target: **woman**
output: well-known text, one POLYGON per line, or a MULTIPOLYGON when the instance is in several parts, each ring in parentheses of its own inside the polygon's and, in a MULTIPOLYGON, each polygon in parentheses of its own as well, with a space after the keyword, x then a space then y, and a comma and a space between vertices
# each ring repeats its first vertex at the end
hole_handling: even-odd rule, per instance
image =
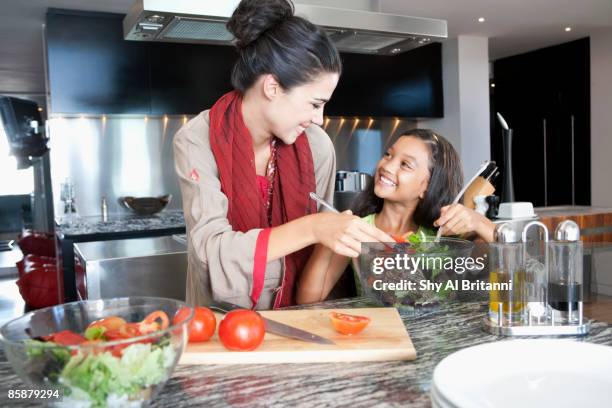
POLYGON ((323 107, 333 93, 341 72, 341 61, 337 51, 323 30, 293 14, 293 5, 286 0, 242 0, 226 25, 235 37, 239 55, 232 72, 233 91, 225 95, 209 110, 203 112, 179 129, 174 141, 175 161, 182 194, 188 240, 187 302, 193 305, 208 304, 214 299, 260 309, 290 305, 295 302, 295 283, 316 243, 338 254, 350 255, 359 242, 392 240, 387 235, 356 217, 348 214, 317 213, 316 205, 308 198, 312 190, 331 201, 334 194, 335 156, 331 140, 320 127, 323 121, 323 107))
MULTIPOLYGON (((359 198, 355 206, 355 213, 368 223, 393 236, 397 240, 408 240, 413 233, 419 236, 435 236, 434 227, 440 227, 443 235, 460 235, 469 236, 489 242, 493 240, 494 224, 485 217, 460 204, 449 205, 461 189, 463 181, 460 159, 452 145, 443 137, 425 129, 413 129, 402 134, 378 162, 373 179, 368 188, 359 198)), ((309 303, 324 300, 342 274, 351 258, 333 252, 322 246, 317 246, 302 275, 297 296, 297 303, 309 303)), ((360 280, 356 277, 358 287, 360 280)))

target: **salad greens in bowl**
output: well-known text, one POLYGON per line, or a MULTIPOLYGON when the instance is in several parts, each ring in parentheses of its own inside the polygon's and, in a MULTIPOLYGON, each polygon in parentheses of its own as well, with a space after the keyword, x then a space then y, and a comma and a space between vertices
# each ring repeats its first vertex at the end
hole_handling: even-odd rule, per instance
POLYGON ((461 279, 460 270, 464 260, 471 256, 474 246, 473 242, 457 238, 441 237, 438 242, 432 237, 421 234, 412 234, 405 239, 397 242, 392 247, 379 244, 369 244, 363 247, 358 266, 353 264, 358 276, 361 293, 386 306, 391 306, 407 312, 422 312, 438 305, 442 302, 453 300, 456 293, 445 284, 448 280, 461 279), (398 261, 392 263, 389 258, 398 261), (381 259, 386 260, 386 265, 381 259))
POLYGON ((188 341, 188 327, 193 315, 193 308, 187 318, 176 324, 171 323, 178 310, 186 305, 182 302, 171 299, 147 297, 131 297, 73 302, 30 312, 5 324, 0 330, 0 339, 7 357, 17 374, 29 388, 54 390, 63 397, 55 400, 50 398, 48 402, 67 407, 138 407, 152 400, 171 375, 188 341))

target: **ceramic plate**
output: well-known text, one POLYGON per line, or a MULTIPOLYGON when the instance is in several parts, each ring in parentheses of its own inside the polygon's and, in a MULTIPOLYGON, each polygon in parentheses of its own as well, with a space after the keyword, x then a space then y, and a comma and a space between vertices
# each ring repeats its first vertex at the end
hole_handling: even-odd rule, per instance
POLYGON ((447 402, 458 407, 489 407, 493 408, 516 407, 590 407, 605 406, 610 403, 610 390, 612 390, 612 347, 571 340, 539 339, 525 339, 489 343, 464 349, 450 355, 440 362, 434 371, 432 388, 436 389, 436 399, 447 402))

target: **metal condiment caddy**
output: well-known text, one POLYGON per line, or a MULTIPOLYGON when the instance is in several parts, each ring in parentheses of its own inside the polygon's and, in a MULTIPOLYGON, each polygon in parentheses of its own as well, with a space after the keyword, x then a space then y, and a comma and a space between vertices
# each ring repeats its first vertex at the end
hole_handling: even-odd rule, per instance
POLYGON ((483 328, 493 334, 505 336, 529 336, 584 335, 588 333, 590 328, 590 321, 585 321, 583 315, 583 251, 579 227, 575 222, 568 220, 560 223, 555 230, 553 239, 549 242, 547 226, 537 221, 529 222, 523 229, 521 239, 509 223, 498 224, 495 231, 495 242, 489 245, 489 265, 490 283, 505 283, 507 290, 490 290, 489 312, 483 323, 483 328), (529 253, 527 234, 531 228, 538 228, 543 238, 539 241, 541 252, 535 256, 529 253))

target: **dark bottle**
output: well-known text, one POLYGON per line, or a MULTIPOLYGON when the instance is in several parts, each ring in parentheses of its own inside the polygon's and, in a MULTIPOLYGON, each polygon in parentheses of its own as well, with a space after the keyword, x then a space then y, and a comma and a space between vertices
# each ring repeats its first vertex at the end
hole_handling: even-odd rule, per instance
POLYGON ((549 281, 548 288, 548 302, 551 307, 556 310, 566 312, 578 310, 578 302, 582 300, 582 285, 574 283, 572 284, 568 284, 564 282, 550 283, 549 281))

